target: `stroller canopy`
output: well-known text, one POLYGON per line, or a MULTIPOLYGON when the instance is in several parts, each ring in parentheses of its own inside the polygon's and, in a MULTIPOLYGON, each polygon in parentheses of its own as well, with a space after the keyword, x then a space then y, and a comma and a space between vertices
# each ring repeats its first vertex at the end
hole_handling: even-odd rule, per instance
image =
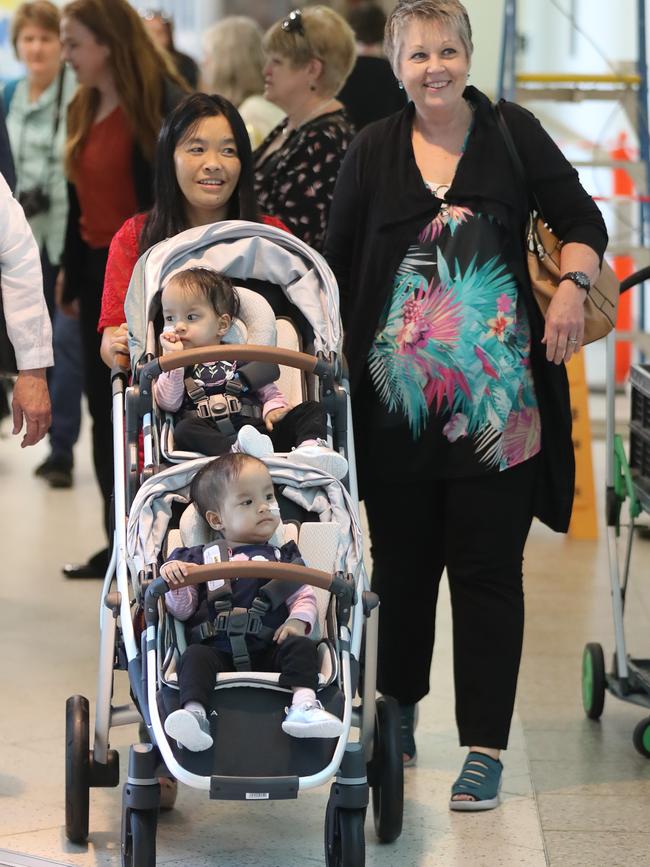
MULTIPOLYGON (((335 569, 351 573, 356 577, 363 565, 363 539, 357 510, 352 499, 342 484, 321 471, 295 464, 281 457, 271 456, 263 459, 275 484, 281 486, 282 494, 306 511, 317 514, 320 521, 339 523, 340 534, 335 569)), ((190 484, 195 474, 214 457, 203 457, 174 466, 157 474, 143 483, 134 500, 128 517, 127 540, 128 557, 133 569, 136 573, 149 564, 157 562, 171 521, 173 502, 189 503, 190 484)))
POLYGON ((166 277, 181 268, 201 265, 224 273, 234 281, 250 279, 264 280, 280 286, 289 300, 302 312, 314 331, 314 347, 316 352, 333 353, 340 357, 342 336, 340 320, 338 289, 334 276, 322 256, 299 239, 285 231, 259 223, 237 220, 230 220, 187 230, 154 246, 139 259, 134 269, 125 301, 125 312, 129 330, 129 346, 133 367, 147 350, 155 352, 155 347, 147 347, 148 324, 155 309, 153 302, 166 277))

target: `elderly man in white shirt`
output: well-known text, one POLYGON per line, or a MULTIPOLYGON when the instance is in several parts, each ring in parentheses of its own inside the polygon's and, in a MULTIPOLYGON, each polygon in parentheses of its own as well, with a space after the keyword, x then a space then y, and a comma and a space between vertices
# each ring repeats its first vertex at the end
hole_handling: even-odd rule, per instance
POLYGON ((25 424, 26 428, 21 444, 23 448, 37 443, 47 433, 51 420, 51 410, 45 369, 53 364, 51 325, 43 293, 42 274, 38 248, 22 208, 13 196, 4 177, 0 174, 0 286, 8 336, 15 352, 18 374, 13 391, 12 407, 13 415, 13 435, 19 434, 25 424))

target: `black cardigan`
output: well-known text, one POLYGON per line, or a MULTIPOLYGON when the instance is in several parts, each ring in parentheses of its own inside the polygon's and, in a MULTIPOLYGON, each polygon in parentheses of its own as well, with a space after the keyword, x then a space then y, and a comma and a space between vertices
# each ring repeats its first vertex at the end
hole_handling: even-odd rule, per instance
MULTIPOLYGON (((353 401, 364 373, 368 354, 382 312, 392 289, 394 275, 408 248, 421 229, 436 215, 439 205, 424 184, 414 156, 411 140, 414 107, 411 102, 403 111, 366 127, 352 143, 341 166, 330 214, 324 253, 338 280, 345 337, 344 349, 349 366, 353 401)), ((489 99, 474 87, 467 87, 465 95, 475 106, 474 127, 446 198, 450 202, 493 215, 507 227, 512 245, 507 258, 522 290, 531 328, 531 362, 542 425, 543 460, 534 513, 554 530, 567 531, 573 501, 574 469, 568 385, 565 368, 546 361, 543 344, 544 320, 532 294, 527 273, 523 241, 529 205, 525 191, 519 185, 489 99)), ((510 103, 503 103, 503 113, 547 222, 565 242, 581 242, 591 247, 602 259, 607 243, 607 232, 600 212, 580 183, 576 172, 530 111, 510 103)), ((363 438, 357 423, 357 438, 363 438)))

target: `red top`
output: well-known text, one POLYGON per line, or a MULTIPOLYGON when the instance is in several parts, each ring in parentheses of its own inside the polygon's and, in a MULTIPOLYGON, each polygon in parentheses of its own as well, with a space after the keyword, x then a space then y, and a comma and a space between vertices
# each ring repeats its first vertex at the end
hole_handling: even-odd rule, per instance
MULTIPOLYGON (((125 321, 124 302, 133 270, 140 255, 139 242, 147 214, 137 214, 125 222, 115 234, 110 246, 105 273, 101 312, 98 324, 98 330, 101 334, 106 327, 118 327, 125 321)), ((263 216, 262 223, 290 232, 288 228, 277 217, 263 216)))
POLYGON ((80 234, 85 243, 92 248, 107 248, 116 232, 126 219, 137 211, 137 202, 133 179, 133 155, 134 139, 123 110, 119 105, 105 118, 91 127, 80 152, 74 180, 81 211, 80 234))

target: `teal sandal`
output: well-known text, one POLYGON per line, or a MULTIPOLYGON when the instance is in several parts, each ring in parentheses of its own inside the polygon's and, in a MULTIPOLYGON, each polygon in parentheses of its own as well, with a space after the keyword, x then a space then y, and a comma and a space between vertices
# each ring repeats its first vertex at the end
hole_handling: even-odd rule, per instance
POLYGON ((451 810, 462 811, 479 811, 492 809, 498 806, 503 766, 500 760, 494 759, 483 753, 472 751, 468 755, 459 776, 453 785, 451 791, 452 798, 449 805, 451 810), (454 795, 471 795, 474 800, 453 800, 454 795))

